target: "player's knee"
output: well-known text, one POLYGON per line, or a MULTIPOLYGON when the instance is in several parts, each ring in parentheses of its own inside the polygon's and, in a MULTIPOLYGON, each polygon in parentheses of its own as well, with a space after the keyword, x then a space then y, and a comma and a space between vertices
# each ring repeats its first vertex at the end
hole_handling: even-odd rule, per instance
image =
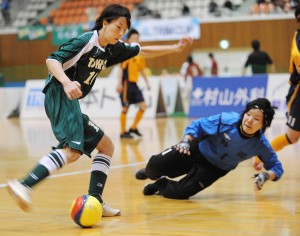
POLYGON ((155 180, 161 178, 159 177, 163 176, 163 174, 156 166, 151 159, 150 159, 145 169, 146 174, 151 180, 155 180))
POLYGON ((108 155, 108 156, 112 157, 114 152, 114 146, 113 142, 109 139, 109 141, 106 149, 104 154, 108 155))
POLYGON ((99 143, 96 148, 98 151, 108 156, 112 157, 114 152, 114 145, 110 138, 109 137, 105 135, 99 143))
POLYGON ((147 105, 148 104, 144 103, 140 105, 140 109, 141 111, 145 111, 147 109, 147 105))
POLYGON ((123 107, 122 109, 122 113, 126 115, 128 111, 128 107, 123 107))
POLYGON ((77 150, 70 148, 65 149, 66 151, 65 156, 66 154, 67 162, 70 163, 77 161, 80 158, 81 154, 81 152, 77 150))
POLYGON ((299 139, 299 135, 298 134, 296 135, 289 135, 287 134, 288 141, 292 144, 296 143, 299 139))

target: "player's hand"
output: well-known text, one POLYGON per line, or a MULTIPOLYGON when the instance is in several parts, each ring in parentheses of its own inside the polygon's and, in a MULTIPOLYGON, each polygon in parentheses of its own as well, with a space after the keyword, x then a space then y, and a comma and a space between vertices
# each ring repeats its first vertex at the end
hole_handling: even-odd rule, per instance
POLYGON ((266 181, 269 180, 269 174, 266 172, 262 172, 258 174, 256 174, 253 176, 254 180, 254 184, 255 184, 254 186, 256 191, 261 190, 266 181))
POLYGON ((190 147, 191 141, 187 138, 185 137, 184 139, 183 137, 183 141, 182 139, 178 144, 174 145, 174 148, 181 153, 189 156, 190 154, 190 147))
POLYGON ((185 37, 181 39, 177 44, 177 52, 181 52, 185 47, 192 44, 193 40, 191 37, 185 37))
POLYGON ((75 81, 70 81, 68 82, 63 84, 63 87, 66 94, 68 98, 68 99, 72 100, 80 98, 82 95, 81 86, 79 82, 75 81))

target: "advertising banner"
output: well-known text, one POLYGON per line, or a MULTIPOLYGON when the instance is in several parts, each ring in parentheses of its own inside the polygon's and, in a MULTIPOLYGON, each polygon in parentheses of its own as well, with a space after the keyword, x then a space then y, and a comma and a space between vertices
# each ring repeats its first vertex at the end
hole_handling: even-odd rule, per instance
POLYGON ((258 75, 260 76, 242 77, 212 78, 198 77, 193 80, 193 87, 192 92, 190 98, 190 102, 189 117, 201 117, 213 115, 217 114, 221 112, 227 112, 231 111, 242 112, 248 102, 257 98, 266 96, 267 80, 267 75, 258 75))
POLYGON ((139 20, 133 21, 132 27, 138 30, 140 34, 140 41, 162 41, 179 40, 183 37, 188 36, 192 37, 194 39, 199 39, 201 36, 199 19, 195 18, 183 17, 185 18, 167 19, 149 19, 139 20))
POLYGON ((289 79, 290 75, 286 73, 287 74, 269 74, 268 79, 267 92, 266 97, 271 101, 272 105, 277 107, 276 112, 276 118, 285 118, 286 116, 287 109, 286 102, 286 96, 288 92, 289 86, 289 79))
POLYGON ((46 118, 46 115, 44 107, 44 102, 45 96, 42 90, 44 86, 45 80, 28 80, 25 85, 25 89, 21 106, 20 118, 46 118))
POLYGON ((43 40, 47 38, 47 33, 46 26, 40 25, 36 25, 38 26, 27 26, 18 28, 18 33, 17 31, 18 39, 21 40, 25 40, 23 41, 30 40, 43 40))
POLYGON ((83 29, 81 25, 72 25, 68 26, 63 26, 53 27, 52 38, 52 44, 55 45, 61 45, 70 39, 74 37, 76 37, 82 34, 83 33, 83 29))

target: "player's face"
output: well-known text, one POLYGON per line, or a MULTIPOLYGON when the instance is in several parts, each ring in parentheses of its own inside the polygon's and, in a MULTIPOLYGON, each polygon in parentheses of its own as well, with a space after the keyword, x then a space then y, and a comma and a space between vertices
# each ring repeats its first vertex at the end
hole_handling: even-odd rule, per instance
POLYGON ((244 132, 245 133, 250 135, 255 133, 263 127, 263 112, 259 109, 250 109, 249 111, 245 113, 242 122, 242 128, 244 132))
POLYGON ((132 34, 128 40, 128 43, 138 43, 139 41, 139 34, 132 34))
POLYGON ((123 37, 126 32, 128 28, 127 22, 125 17, 121 17, 109 22, 104 21, 103 32, 104 32, 103 36, 106 41, 107 44, 115 44, 123 37))

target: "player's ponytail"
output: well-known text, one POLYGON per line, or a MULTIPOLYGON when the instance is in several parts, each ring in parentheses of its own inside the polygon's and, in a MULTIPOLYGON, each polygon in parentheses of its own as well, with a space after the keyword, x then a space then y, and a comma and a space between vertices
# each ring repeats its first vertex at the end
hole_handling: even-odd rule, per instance
POLYGON ((113 20, 121 17, 125 17, 126 19, 128 28, 130 28, 131 24, 131 15, 129 9, 118 4, 112 4, 108 6, 101 12, 101 13, 99 17, 96 19, 94 27, 93 26, 92 30, 97 30, 97 31, 103 28, 103 21, 106 20, 107 22, 111 22, 113 20))

